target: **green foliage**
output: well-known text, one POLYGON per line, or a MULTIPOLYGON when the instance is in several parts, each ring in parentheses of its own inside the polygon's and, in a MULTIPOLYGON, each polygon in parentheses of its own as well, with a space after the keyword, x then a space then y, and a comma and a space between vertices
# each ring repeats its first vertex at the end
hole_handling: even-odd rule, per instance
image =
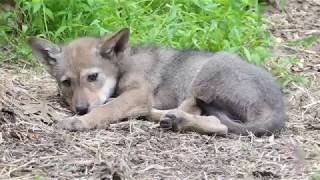
POLYGON ((276 76, 280 77, 280 81, 282 82, 283 86, 287 86, 288 85, 292 82, 297 82, 302 85, 307 85, 309 82, 307 78, 298 74, 294 74, 290 71, 289 70, 293 64, 299 64, 299 60, 297 57, 291 56, 289 57, 283 57, 278 59, 277 63, 273 66, 272 73, 278 75, 276 76))
POLYGON ((279 4, 280 8, 282 11, 286 9, 285 8, 286 0, 279 0, 279 4))
MULTIPOLYGON (((49 39, 55 42, 65 42, 80 36, 99 36, 116 31, 123 27, 129 27, 132 33, 131 40, 133 45, 148 43, 176 48, 180 49, 189 48, 213 51, 225 50, 235 52, 248 59, 249 62, 259 65, 265 65, 271 56, 270 46, 272 45, 272 39, 269 34, 266 20, 261 16, 262 6, 257 0, 241 0, 237 1, 233 0, 58 0, 16 0, 24 16, 24 20, 20 29, 15 24, 17 15, 11 11, 3 14, 0 19, 0 37, 6 42, 16 49, 21 56, 30 59, 30 51, 25 42, 27 37, 33 35, 38 35, 49 39)), ((273 72, 281 78, 285 78, 290 73, 288 69, 281 68, 273 72)))
POLYGON ((311 46, 314 42, 316 42, 317 39, 316 36, 312 35, 310 36, 309 36, 301 40, 291 41, 288 43, 288 46, 301 46, 305 48, 307 48, 311 46))
POLYGON ((312 174, 310 179, 313 180, 320 180, 320 170, 318 171, 316 171, 312 174))

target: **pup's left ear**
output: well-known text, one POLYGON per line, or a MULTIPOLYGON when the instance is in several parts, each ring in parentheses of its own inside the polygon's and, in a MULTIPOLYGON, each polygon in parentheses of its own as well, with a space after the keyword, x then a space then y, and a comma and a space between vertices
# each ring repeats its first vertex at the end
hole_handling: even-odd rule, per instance
POLYGON ((29 42, 29 44, 32 49, 33 55, 37 58, 40 63, 44 65, 47 70, 51 75, 55 75, 56 72, 54 71, 56 70, 55 66, 56 66, 60 56, 59 56, 61 52, 61 48, 57 45, 45 39, 40 38, 36 37, 31 37, 28 42, 29 42))
POLYGON ((113 54, 117 56, 118 55, 124 52, 126 48, 127 48, 129 43, 129 39, 130 33, 128 28, 124 28, 110 37, 106 38, 102 38, 102 41, 99 48, 100 48, 100 54, 104 57, 111 57, 113 54))

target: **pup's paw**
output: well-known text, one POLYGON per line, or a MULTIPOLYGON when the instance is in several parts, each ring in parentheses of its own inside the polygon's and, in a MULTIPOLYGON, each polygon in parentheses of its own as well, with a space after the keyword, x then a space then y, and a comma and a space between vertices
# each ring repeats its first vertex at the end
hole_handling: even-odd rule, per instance
POLYGON ((81 119, 77 117, 73 117, 69 118, 66 118, 68 119, 58 121, 56 125, 54 126, 57 127, 59 129, 63 129, 71 131, 83 131, 88 130, 88 129, 83 122, 83 121, 79 120, 81 119))
POLYGON ((183 127, 183 125, 186 121, 185 117, 183 112, 178 110, 174 110, 172 111, 171 111, 162 116, 160 120, 160 127, 162 128, 171 130, 176 131, 181 131, 183 127))

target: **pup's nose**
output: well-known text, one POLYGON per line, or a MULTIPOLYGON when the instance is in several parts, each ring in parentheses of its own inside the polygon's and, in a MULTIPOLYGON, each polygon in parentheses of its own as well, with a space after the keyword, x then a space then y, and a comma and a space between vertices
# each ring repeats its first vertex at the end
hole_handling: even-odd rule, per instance
POLYGON ((88 113, 88 106, 77 106, 76 109, 77 114, 82 115, 83 115, 87 113, 88 113))

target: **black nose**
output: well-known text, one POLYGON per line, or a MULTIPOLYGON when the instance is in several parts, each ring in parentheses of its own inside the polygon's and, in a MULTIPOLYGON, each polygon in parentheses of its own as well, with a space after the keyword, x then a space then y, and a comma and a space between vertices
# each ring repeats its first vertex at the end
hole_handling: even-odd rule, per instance
POLYGON ((82 107, 84 106, 78 106, 80 107, 76 107, 76 110, 77 114, 82 115, 86 114, 87 112, 88 114, 88 106, 82 107))

